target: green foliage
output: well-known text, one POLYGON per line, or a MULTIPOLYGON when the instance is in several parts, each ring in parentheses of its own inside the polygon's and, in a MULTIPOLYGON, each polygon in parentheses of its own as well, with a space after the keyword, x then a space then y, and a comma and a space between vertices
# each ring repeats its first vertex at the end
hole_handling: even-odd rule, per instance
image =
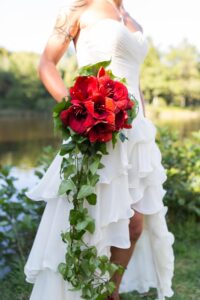
POLYGON ((1 299, 4 300, 11 300, 9 299, 16 300, 25 300, 29 299, 32 287, 28 282, 25 282, 24 273, 24 262, 20 261, 12 261, 14 262, 10 262, 10 265, 11 271, 4 276, 0 281, 0 291, 1 299))
MULTIPOLYGON (((102 166, 100 161, 102 156, 105 151, 104 147, 102 153, 95 143, 91 144, 87 139, 81 137, 72 131, 68 143, 62 145, 60 155, 64 155, 68 154, 68 158, 63 157, 60 173, 62 180, 59 190, 60 194, 66 194, 71 196, 73 204, 73 209, 71 209, 69 214, 70 230, 61 234, 63 242, 67 243, 67 249, 65 257, 65 263, 59 263, 58 270, 64 279, 70 282, 75 290, 81 290, 83 299, 104 299, 108 295, 112 293, 115 287, 114 283, 108 279, 117 271, 122 273, 122 267, 116 265, 108 261, 107 256, 98 256, 97 250, 94 246, 90 246, 85 243, 83 236, 87 231, 92 234, 95 230, 95 222, 89 215, 88 210, 85 206, 85 200, 91 205, 96 205, 95 186, 99 178, 97 172, 102 166), (80 137, 82 142, 80 143, 80 137)), ((59 111, 57 106, 54 111, 59 111)), ((58 117, 56 112, 54 116, 58 117)))
POLYGON ((49 107, 52 107, 51 98, 45 90, 40 81, 37 74, 37 67, 39 59, 38 55, 34 53, 19 52, 7 53, 4 51, 0 53, 1 64, 0 67, 0 94, 1 102, 0 107, 5 109, 9 108, 14 109, 44 109, 48 110, 49 107), (43 100, 41 103, 41 98, 43 100))
MULTIPOLYGON (((0 101, 0 109, 23 110, 30 110, 50 112, 52 109, 55 102, 49 94, 45 89, 43 85, 38 76, 37 69, 39 61, 39 55, 34 53, 22 52, 13 52, 11 53, 2 48, 0 50, 0 101)), ((67 70, 72 78, 76 68, 76 64, 73 62, 74 58, 68 55, 65 59, 65 65, 68 64, 68 70, 64 69, 62 63, 59 67, 59 70, 63 78, 66 79, 67 84, 72 80, 66 77, 67 70), (67 64, 70 59, 71 63, 67 64)))
POLYGON ((94 64, 89 64, 78 69, 78 75, 83 76, 87 76, 92 75, 97 76, 98 71, 101 66, 105 68, 111 63, 111 59, 107 61, 96 62, 98 63, 94 64))
POLYGON ((39 223, 40 216, 43 210, 44 205, 32 201, 26 197, 25 193, 27 189, 18 190, 15 185, 16 178, 11 175, 12 166, 0 166, 0 235, 0 247, 1 251, 0 254, 1 260, 0 262, 2 269, 6 271, 11 269, 14 262, 24 263, 28 252, 32 244, 33 239, 39 223))
MULTIPOLYGON (((69 281, 75 290, 81 290, 83 299, 103 299, 108 295, 112 293, 115 287, 114 283, 108 279, 117 271, 122 273, 122 266, 116 265, 108 261, 107 256, 98 256, 96 247, 87 245, 84 241, 84 235, 87 231, 92 234, 95 230, 95 223, 89 214, 86 206, 86 202, 91 205, 95 205, 96 201, 95 186, 99 179, 99 175, 97 173, 98 169, 102 168, 101 158, 103 154, 108 154, 105 145, 103 147, 100 142, 90 143, 88 139, 77 134, 69 128, 61 128, 69 142, 61 145, 60 153, 63 157, 60 173, 62 181, 59 188, 59 195, 66 194, 71 197, 73 204, 73 209, 71 209, 69 214, 70 230, 61 234, 62 239, 67 245, 67 249, 65 257, 65 263, 61 262, 58 266, 58 270, 65 280, 69 281)), ((69 105, 64 101, 56 105, 53 113, 54 119, 58 119, 60 112, 69 105)))
MULTIPOLYGON (((95 187, 100 177, 97 171, 105 166, 101 163, 102 156, 108 154, 106 143, 97 141, 93 143, 89 140, 87 136, 78 134, 69 127, 60 122, 60 114, 71 106, 71 98, 69 97, 68 102, 64 99, 54 107, 53 114, 55 127, 63 136, 68 141, 62 145, 59 154, 63 157, 60 172, 61 183, 59 187, 59 195, 68 195, 68 201, 72 201, 73 207, 69 213, 69 222, 70 226, 69 231, 61 233, 62 240, 67 244, 67 248, 65 256, 65 263, 61 262, 58 266, 58 270, 64 279, 71 283, 73 290, 80 290, 82 299, 102 300, 111 294, 115 290, 115 285, 111 278, 115 272, 123 273, 124 269, 122 266, 113 263, 105 256, 98 256, 96 247, 85 243, 84 236, 87 233, 93 234, 95 230, 95 221, 89 214, 87 204, 96 205, 97 197, 95 187)), ((111 61, 103 61, 93 65, 87 65, 80 69, 78 76, 96 76, 102 72, 105 72, 104 68, 109 65, 111 61)), ((136 99, 130 95, 133 102, 132 112, 128 115, 130 124, 137 114, 136 109, 136 99)), ((127 138, 121 131, 118 135, 114 133, 112 140, 113 149, 118 137, 123 141, 127 138)), ((112 73, 113 79, 116 79, 114 75, 112 73)))
MULTIPOLYGON (((154 99, 164 99, 165 103, 169 105, 183 106, 196 105, 200 105, 200 78, 199 53, 194 46, 185 41, 163 53, 154 45, 152 40, 148 40, 150 45, 148 54, 142 66, 141 73, 141 86, 146 100, 150 103, 154 102, 154 99)), ((35 53, 17 52, 12 53, 3 48, 0 48, 0 108, 7 109, 24 109, 40 111, 51 111, 55 102, 45 89, 38 77, 37 68, 39 60, 39 56, 35 53)), ((75 77, 77 74, 86 75, 96 72, 98 68, 98 63, 94 65, 88 65, 87 68, 79 68, 78 70, 76 55, 69 52, 63 58, 59 64, 58 69, 67 87, 71 86, 75 77)), ((103 62, 105 67, 108 67, 110 60, 103 62)), ((121 82, 126 83, 126 78, 120 78, 121 82)), ((110 70, 109 72, 111 78, 115 76, 110 70)))
POLYGON ((170 132, 169 128, 159 128, 159 133, 158 140, 162 153, 164 166, 167 170, 168 180, 164 183, 164 187, 167 191, 166 195, 164 199, 172 214, 176 215, 179 218, 187 218, 187 216, 192 214, 199 218, 200 216, 200 131, 191 133, 191 137, 180 140, 178 131, 170 132))
POLYGON ((151 103, 157 97, 164 99, 167 104, 180 106, 199 105, 200 103, 200 81, 199 58, 199 54, 196 48, 185 41, 181 43, 176 47, 171 48, 167 53, 162 53, 158 50, 157 50, 152 41, 150 41, 150 47, 148 55, 142 66, 141 83, 143 92, 146 100, 151 103))

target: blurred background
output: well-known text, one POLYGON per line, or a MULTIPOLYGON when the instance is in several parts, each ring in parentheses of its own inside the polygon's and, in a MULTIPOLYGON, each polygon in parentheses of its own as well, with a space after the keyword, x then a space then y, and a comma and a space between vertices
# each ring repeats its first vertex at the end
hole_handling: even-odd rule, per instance
MULTIPOLYGON (((146 103, 146 114, 154 123, 157 127, 157 141, 163 154, 163 163, 168 173, 168 179, 164 186, 167 190, 164 201, 169 208, 168 219, 169 226, 176 236, 175 250, 176 254, 176 266, 174 283, 175 295, 172 299, 184 300, 193 299, 200 299, 200 255, 199 251, 200 243, 200 167, 200 42, 199 35, 200 23, 198 1, 194 0, 170 0, 166 1, 152 0, 125 0, 124 5, 129 12, 142 26, 145 34, 149 41, 149 52, 141 69, 141 85, 146 103)), ((23 266, 30 248, 44 208, 44 202, 34 203, 25 197, 24 193, 25 189, 34 185, 44 173, 59 148, 61 139, 54 134, 52 116, 52 110, 55 102, 44 88, 38 78, 37 69, 39 58, 53 27, 59 8, 66 4, 67 0, 19 1, 1 0, 0 5, 0 170, 0 203, 1 207, 0 212, 0 238, 1 252, 0 291, 4 299, 27 299, 30 292, 31 286, 24 283, 23 266), (17 289, 16 295, 10 294, 9 290, 17 289)), ((77 65, 73 42, 60 62, 58 67, 67 86, 72 85, 72 79, 76 73, 77 65)), ((137 293, 123 295, 123 299, 140 299, 137 293)), ((154 299, 154 290, 143 296, 145 299, 154 299)))

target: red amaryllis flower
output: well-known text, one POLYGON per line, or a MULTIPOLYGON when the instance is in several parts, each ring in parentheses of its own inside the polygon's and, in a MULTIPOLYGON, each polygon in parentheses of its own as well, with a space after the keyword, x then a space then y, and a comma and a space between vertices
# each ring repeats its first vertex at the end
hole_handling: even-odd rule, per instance
POLYGON ((101 68, 98 73, 98 76, 97 76, 99 84, 99 90, 103 96, 104 95, 106 97, 112 98, 115 102, 118 109, 123 109, 123 110, 127 109, 128 106, 130 106, 129 103, 130 101, 127 88, 126 87, 124 84, 116 80, 112 80, 108 74, 107 74, 103 68, 101 68))
POLYGON ((116 114, 115 119, 115 127, 117 131, 118 131, 123 128, 124 128, 124 126, 128 118, 127 112, 122 110, 121 110, 116 114))
POLYGON ((83 104, 77 104, 70 106, 67 110, 63 110, 60 114, 60 118, 63 124, 70 127, 76 132, 79 134, 82 134, 87 130, 92 127, 94 123, 94 119, 92 117, 88 112, 83 104))
POLYGON ((107 97, 103 97, 101 94, 97 94, 91 98, 91 100, 86 101, 84 104, 88 111, 95 119, 102 120, 106 121, 112 124, 114 124, 115 120, 115 113, 114 113, 116 105, 112 99, 107 97))
POLYGON ((98 81, 96 77, 94 76, 78 76, 76 79, 74 86, 69 89, 70 94, 72 101, 73 99, 77 99, 83 101, 84 101, 91 97, 93 94, 98 92, 98 81))
POLYGON ((134 105, 134 103, 129 97, 128 91, 125 85, 119 81, 112 79, 102 66, 100 67, 96 76, 91 75, 89 76, 77 76, 74 86, 69 89, 70 93, 70 104, 69 108, 62 111, 59 116, 64 126, 68 126, 80 135, 87 136, 91 143, 92 142, 99 141, 106 142, 112 139, 113 132, 125 128, 130 128, 133 126, 127 122, 129 118, 127 111, 131 109, 134 105))
POLYGON ((114 125, 101 121, 103 122, 98 122, 90 129, 88 133, 88 137, 90 141, 90 142, 94 142, 98 141, 103 142, 107 142, 111 140, 112 138, 112 132, 114 131, 115 127, 114 125))

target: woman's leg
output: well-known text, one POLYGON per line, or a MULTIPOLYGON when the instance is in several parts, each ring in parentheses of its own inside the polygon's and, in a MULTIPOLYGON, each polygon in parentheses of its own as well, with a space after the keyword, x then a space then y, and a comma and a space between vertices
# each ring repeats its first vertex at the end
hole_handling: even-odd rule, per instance
MULTIPOLYGON (((136 243, 142 232, 143 228, 143 214, 136 211, 133 212, 135 212, 134 216, 130 219, 129 227, 131 246, 127 249, 123 249, 111 246, 111 256, 110 260, 114 263, 123 265, 126 268, 131 257, 136 243)), ((111 279, 111 280, 115 282, 116 286, 116 290, 113 294, 112 296, 114 300, 118 300, 119 298, 119 286, 122 279, 122 275, 121 275, 116 272, 111 279)))

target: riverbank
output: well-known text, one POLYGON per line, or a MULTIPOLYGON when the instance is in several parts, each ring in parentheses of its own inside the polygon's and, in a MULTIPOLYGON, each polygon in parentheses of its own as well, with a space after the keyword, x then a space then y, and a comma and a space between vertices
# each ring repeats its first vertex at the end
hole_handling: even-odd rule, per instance
MULTIPOLYGON (((148 104, 145 104, 145 106, 146 116, 151 119, 155 121, 157 119, 165 121, 184 120, 192 120, 199 119, 200 121, 200 107, 189 107, 185 108, 169 106, 156 106, 148 104)), ((33 118, 41 116, 41 115, 47 117, 51 117, 52 113, 51 109, 46 111, 24 110, 18 110, 6 109, 0 111, 0 118, 22 118, 20 117, 29 118, 33 118)))
POLYGON ((26 119, 37 118, 41 116, 48 117, 50 118, 52 114, 52 111, 49 109, 45 111, 28 110, 12 109, 3 109, 1 110, 0 111, 0 118, 3 119, 11 118, 14 119, 21 119, 22 117, 26 119))

